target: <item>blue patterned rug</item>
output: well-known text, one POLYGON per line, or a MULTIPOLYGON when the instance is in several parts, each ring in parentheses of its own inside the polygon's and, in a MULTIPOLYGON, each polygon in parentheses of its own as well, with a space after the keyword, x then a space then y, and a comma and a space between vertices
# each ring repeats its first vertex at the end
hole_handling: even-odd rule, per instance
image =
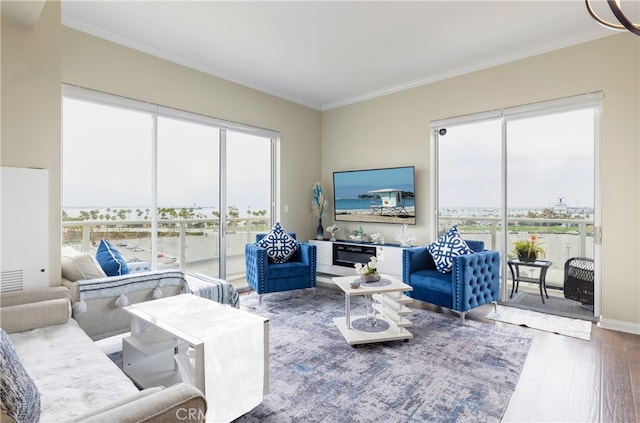
MULTIPOLYGON (((463 325, 459 318, 416 309, 410 317, 414 338, 407 342, 394 342, 349 346, 333 323, 332 318, 344 315, 344 297, 342 293, 318 288, 314 297, 313 291, 297 291, 263 295, 262 308, 249 311, 270 318, 270 391, 259 406, 234 422, 310 423, 315 422, 339 423, 358 422, 499 422, 515 388, 533 338, 521 330, 468 320, 463 325)), ((241 304, 252 306, 255 298, 241 296, 241 304)), ((351 301, 355 313, 360 305, 357 298, 351 301)))

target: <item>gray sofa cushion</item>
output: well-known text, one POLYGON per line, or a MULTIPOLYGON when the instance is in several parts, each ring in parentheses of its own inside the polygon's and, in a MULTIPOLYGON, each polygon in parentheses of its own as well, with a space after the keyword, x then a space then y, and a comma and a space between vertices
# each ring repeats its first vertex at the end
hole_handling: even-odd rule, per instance
POLYGON ((19 332, 30 329, 66 323, 70 317, 71 313, 71 308, 68 299, 61 298, 19 305, 3 307, 0 311, 0 316, 3 328, 9 333, 19 332))
POLYGON ((9 416, 19 423, 35 423, 39 422, 41 409, 40 394, 35 384, 26 371, 19 358, 9 335, 0 327, 0 398, 4 409, 9 416))
POLYGON ((40 391, 41 403, 42 423, 67 422, 98 408, 108 405, 138 391, 133 383, 91 340, 82 330, 72 318, 67 323, 34 329, 10 335, 20 360, 40 391))

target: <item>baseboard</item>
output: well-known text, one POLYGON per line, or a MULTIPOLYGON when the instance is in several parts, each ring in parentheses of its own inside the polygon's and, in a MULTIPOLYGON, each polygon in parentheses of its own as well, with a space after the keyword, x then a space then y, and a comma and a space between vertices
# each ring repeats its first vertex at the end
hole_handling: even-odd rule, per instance
POLYGON ((635 323, 617 320, 600 317, 598 324, 597 323, 598 327, 605 329, 612 330, 629 333, 633 334, 640 335, 640 323, 635 323))

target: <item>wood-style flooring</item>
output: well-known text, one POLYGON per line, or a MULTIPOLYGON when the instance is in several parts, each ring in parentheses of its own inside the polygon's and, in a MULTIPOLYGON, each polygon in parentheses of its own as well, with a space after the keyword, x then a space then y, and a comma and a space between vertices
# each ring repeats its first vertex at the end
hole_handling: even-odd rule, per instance
MULTIPOLYGON (((515 391, 503 417, 503 422, 622 422, 629 423, 640 422, 640 335, 636 335, 603 329, 592 323, 591 340, 587 341, 522 327, 510 326, 534 334, 534 340, 515 391)), ((493 324, 508 325, 498 321, 493 324)))

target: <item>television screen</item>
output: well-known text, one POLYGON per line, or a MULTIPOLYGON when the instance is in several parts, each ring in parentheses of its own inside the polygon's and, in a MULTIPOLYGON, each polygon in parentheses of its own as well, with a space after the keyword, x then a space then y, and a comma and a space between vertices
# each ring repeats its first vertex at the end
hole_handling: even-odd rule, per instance
POLYGON ((414 166, 334 172, 334 201, 335 221, 344 221, 411 224, 416 224, 415 197, 414 166))

